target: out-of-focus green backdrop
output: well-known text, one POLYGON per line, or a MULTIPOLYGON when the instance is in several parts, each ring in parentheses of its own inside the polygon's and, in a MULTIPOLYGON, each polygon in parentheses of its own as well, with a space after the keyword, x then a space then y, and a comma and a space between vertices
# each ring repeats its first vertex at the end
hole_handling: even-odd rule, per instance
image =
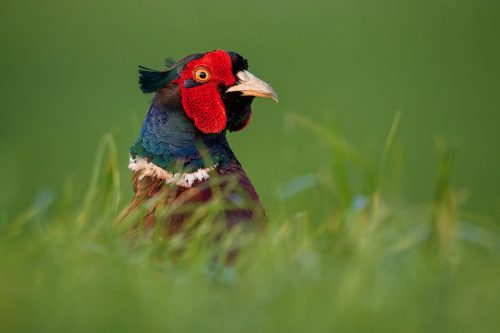
MULTIPOLYGON (((88 181, 97 145, 104 133, 114 132, 123 166, 123 183, 128 181, 127 152, 140 127, 149 99, 141 94, 137 86, 137 64, 160 69, 166 56, 181 57, 191 53, 219 48, 235 50, 249 59, 252 72, 272 84, 281 99, 278 105, 262 99, 255 102, 252 124, 243 132, 230 135, 230 142, 258 189, 271 216, 275 205, 277 189, 290 179, 328 167, 333 162, 320 141, 307 133, 288 128, 285 115, 293 111, 336 130, 371 157, 379 154, 395 113, 399 109, 403 117, 398 140, 402 153, 404 170, 398 186, 404 201, 417 202, 432 195, 435 181, 435 139, 440 136, 449 140, 454 151, 453 185, 470 193, 465 209, 498 218, 500 214, 500 132, 500 2, 484 0, 413 0, 255 1, 175 1, 143 0, 139 1, 57 0, 35 1, 3 0, 0 6, 0 182, 0 211, 12 215, 30 204, 40 189, 49 189, 57 194, 65 183, 70 182, 81 192, 88 181)), ((132 193, 125 187, 125 197, 132 193)))

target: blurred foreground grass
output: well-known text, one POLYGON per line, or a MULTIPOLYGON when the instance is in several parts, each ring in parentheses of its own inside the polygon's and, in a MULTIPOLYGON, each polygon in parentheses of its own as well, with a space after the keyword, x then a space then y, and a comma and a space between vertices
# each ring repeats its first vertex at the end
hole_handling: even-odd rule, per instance
POLYGON ((218 244, 208 243, 212 230, 201 227, 188 242, 182 235, 170 240, 163 239, 160 233, 131 242, 128 236, 129 225, 115 222, 120 208, 129 199, 120 200, 120 188, 115 148, 111 137, 105 137, 99 148, 94 171, 84 203, 72 202, 71 186, 58 199, 42 191, 30 209, 16 219, 3 219, 0 226, 0 332, 279 332, 351 331, 360 332, 493 332, 498 327, 500 306, 500 246, 497 228, 485 219, 460 212, 460 195, 450 188, 451 153, 444 142, 438 143, 437 183, 434 197, 421 204, 409 206, 396 200, 397 194, 389 194, 390 170, 394 169, 393 144, 399 121, 396 117, 380 157, 372 160, 358 154, 354 148, 327 129, 299 116, 291 116, 289 120, 326 143, 336 162, 329 174, 320 173, 301 176, 282 187, 278 193, 283 205, 262 235, 229 235, 218 244), (236 240, 242 247, 241 255, 235 267, 226 267, 214 261, 214 254, 229 249, 236 240), (353 193, 350 184, 352 172, 366 184, 366 194, 353 193), (183 256, 175 255, 181 245, 185 250, 183 256))

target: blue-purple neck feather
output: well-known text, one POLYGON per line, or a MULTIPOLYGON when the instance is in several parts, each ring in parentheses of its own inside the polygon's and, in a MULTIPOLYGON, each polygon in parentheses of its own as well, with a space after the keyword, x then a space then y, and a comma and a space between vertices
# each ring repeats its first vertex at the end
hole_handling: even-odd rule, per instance
POLYGON ((130 150, 131 156, 144 158, 171 172, 191 172, 216 164, 221 165, 235 158, 233 153, 228 144, 225 131, 218 134, 204 134, 195 127, 192 120, 188 119, 180 104, 162 103, 156 94, 145 118, 140 134, 130 150))

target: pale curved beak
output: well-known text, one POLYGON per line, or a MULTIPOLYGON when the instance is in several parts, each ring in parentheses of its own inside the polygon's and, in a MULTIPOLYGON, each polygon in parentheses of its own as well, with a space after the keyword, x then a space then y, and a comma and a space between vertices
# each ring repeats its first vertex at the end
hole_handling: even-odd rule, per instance
POLYGON ((226 92, 241 92, 245 96, 253 96, 266 98, 270 98, 277 102, 278 102, 278 98, 275 92, 272 87, 262 80, 247 71, 243 70, 244 71, 240 71, 236 74, 239 80, 238 84, 227 89, 226 92))

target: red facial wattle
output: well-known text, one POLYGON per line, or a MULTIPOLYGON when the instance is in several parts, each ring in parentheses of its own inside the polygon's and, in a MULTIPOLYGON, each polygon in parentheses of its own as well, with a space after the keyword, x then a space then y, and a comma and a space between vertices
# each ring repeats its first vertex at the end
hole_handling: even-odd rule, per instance
POLYGON ((205 54, 204 56, 188 63, 180 76, 175 82, 179 85, 183 107, 187 116, 194 121, 195 126, 204 133, 219 133, 225 129, 227 120, 225 107, 218 88, 221 84, 227 87, 235 84, 236 80, 232 72, 232 65, 231 58, 227 52, 222 50, 216 50, 205 54), (206 69, 209 74, 209 79, 205 82, 197 84, 191 87, 186 87, 184 83, 188 79, 196 82, 195 71, 200 68, 206 69))

